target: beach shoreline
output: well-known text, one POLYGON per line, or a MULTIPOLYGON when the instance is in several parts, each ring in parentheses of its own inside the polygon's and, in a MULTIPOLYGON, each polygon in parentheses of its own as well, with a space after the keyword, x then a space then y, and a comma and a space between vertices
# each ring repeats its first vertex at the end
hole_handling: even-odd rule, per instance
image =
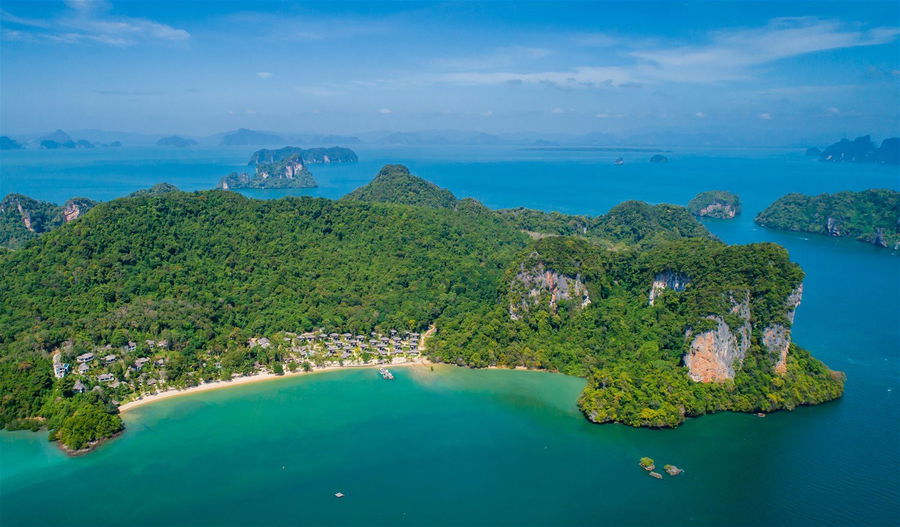
POLYGON ((183 389, 172 388, 124 403, 118 407, 119 413, 122 414, 135 408, 163 400, 181 396, 242 385, 265 381, 326 372, 351 369, 390 368, 433 364, 427 359, 422 357, 418 359, 394 364, 370 364, 320 367, 307 371, 285 372, 281 374, 266 372, 261 372, 228 380, 219 380, 183 389))

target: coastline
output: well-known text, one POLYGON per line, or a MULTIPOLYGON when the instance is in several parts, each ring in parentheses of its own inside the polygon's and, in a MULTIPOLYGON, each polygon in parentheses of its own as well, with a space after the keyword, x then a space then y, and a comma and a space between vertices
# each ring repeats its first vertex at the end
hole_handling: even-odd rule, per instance
POLYGON ((315 368, 309 371, 284 372, 280 375, 274 373, 262 372, 226 380, 214 381, 183 389, 172 388, 122 404, 118 408, 120 414, 144 405, 175 397, 247 384, 302 375, 307 375, 337 370, 387 367, 400 367, 416 365, 428 365, 432 364, 427 358, 422 357, 418 359, 394 364, 371 364, 336 366, 330 366, 315 368))

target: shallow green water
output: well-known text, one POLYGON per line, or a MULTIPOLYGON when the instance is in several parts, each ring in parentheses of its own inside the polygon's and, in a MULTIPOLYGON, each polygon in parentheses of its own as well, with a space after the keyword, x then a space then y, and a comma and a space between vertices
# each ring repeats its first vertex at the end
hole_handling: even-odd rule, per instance
POLYGON ((26 524, 39 509, 41 525, 206 525, 437 524, 623 524, 715 523, 734 514, 736 499, 721 500, 719 489, 727 485, 730 495, 769 502, 767 507, 744 506, 741 512, 748 523, 774 523, 792 501, 777 480, 784 471, 808 470, 800 459, 785 455, 779 444, 787 440, 779 422, 828 412, 827 407, 761 418, 743 415, 720 415, 693 421, 674 433, 592 425, 583 419, 574 405, 583 380, 548 373, 492 370, 477 371, 442 366, 398 368, 395 382, 383 381, 374 370, 341 371, 243 386, 158 402, 126 413, 129 432, 91 455, 67 460, 46 442, 17 441, 15 454, 41 458, 41 470, 3 472, 3 523, 26 524), (635 464, 642 454, 685 467, 683 476, 659 481, 650 478, 635 464), (75 487, 90 496, 76 508, 46 508, 47 494, 75 487), (348 495, 341 501, 332 496, 338 490, 348 495))
MULTIPOLYGON (((746 212, 735 221, 708 221, 706 226, 728 243, 771 241, 784 245, 806 272, 804 300, 797 312, 794 340, 849 377, 845 397, 834 403, 761 417, 723 413, 690 420, 677 430, 655 431, 587 423, 574 406, 583 380, 539 372, 399 369, 396 382, 385 382, 370 370, 336 372, 208 392, 142 407, 127 415, 128 432, 91 455, 70 460, 45 440, 45 434, 0 432, 0 525, 628 525, 900 525, 900 293, 900 256, 853 240, 769 231, 752 224, 756 213, 779 196, 792 191, 816 193, 868 188, 900 188, 896 168, 817 164, 797 152, 769 150, 671 152, 668 165, 650 165, 643 154, 627 155, 624 167, 612 167, 616 153, 526 152, 510 149, 448 148, 360 151, 359 165, 314 168, 322 187, 299 193, 336 197, 368 181, 384 162, 407 162, 416 173, 492 207, 525 206, 595 215, 626 199, 684 203, 698 191, 721 187, 740 193, 746 212), (643 454, 687 469, 684 475, 657 482, 635 465, 643 454)), ((173 153, 159 149, 124 149, 114 155, 102 152, 20 152, 0 157, 0 193, 17 191, 57 202, 76 194, 107 200, 163 179, 189 190, 211 187, 218 175, 243 163, 250 151, 230 148, 173 153)))

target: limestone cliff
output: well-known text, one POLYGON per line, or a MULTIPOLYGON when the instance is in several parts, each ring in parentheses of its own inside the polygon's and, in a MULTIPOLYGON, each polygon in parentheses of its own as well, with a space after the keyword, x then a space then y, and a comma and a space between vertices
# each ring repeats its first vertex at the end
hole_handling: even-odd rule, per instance
MULTIPOLYGON (((718 382, 734 378, 736 370, 743 362, 751 343, 751 332, 749 295, 745 295, 741 301, 736 301, 733 297, 729 298, 731 305, 731 314, 736 316, 740 324, 732 328, 721 316, 713 315, 706 318, 716 323, 716 328, 693 335, 689 349, 684 358, 684 362, 689 371, 690 379, 699 382, 718 382)), ((686 336, 689 340, 692 336, 692 331, 688 329, 686 336)))
MULTIPOLYGON (((778 356, 775 367, 776 373, 781 374, 786 373, 786 363, 788 351, 791 343, 791 332, 790 325, 778 324, 777 323, 768 326, 763 329, 762 338, 763 346, 770 352, 778 356)), ((802 301, 803 285, 801 284, 794 289, 785 302, 785 317, 789 324, 793 324, 796 309, 802 301)))
POLYGON ((649 305, 653 307, 655 300, 664 290, 669 289, 676 291, 684 291, 690 280, 686 275, 671 270, 667 270, 656 275, 652 284, 649 296, 649 305))
MULTIPOLYGON (((528 268, 523 262, 510 285, 510 296, 509 315, 514 320, 519 319, 533 308, 546 304, 552 312, 556 312, 559 302, 570 300, 576 302, 579 308, 583 308, 591 303, 589 292, 580 275, 568 276, 546 268, 542 262, 528 268)), ((534 253, 532 257, 538 256, 534 253)))

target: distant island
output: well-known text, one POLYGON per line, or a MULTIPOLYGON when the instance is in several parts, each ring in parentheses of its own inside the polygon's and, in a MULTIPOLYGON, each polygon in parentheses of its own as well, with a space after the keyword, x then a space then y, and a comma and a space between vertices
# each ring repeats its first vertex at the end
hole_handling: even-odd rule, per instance
POLYGON ((264 189, 313 188, 319 185, 306 167, 303 160, 299 154, 294 154, 273 162, 263 162, 255 164, 255 173, 251 175, 246 173, 232 173, 222 178, 216 187, 227 190, 232 189, 249 188, 264 189))
MULTIPOLYGON (((844 379, 791 341, 793 315, 802 298, 803 273, 783 248, 771 243, 731 246, 719 242, 684 207, 625 201, 602 216, 574 216, 519 208, 495 211, 415 176, 403 165, 388 165, 367 185, 336 201, 312 198, 260 201, 222 190, 187 193, 165 187, 100 204, 74 225, 65 225, 16 250, 0 252, 0 312, 4 313, 0 359, 0 393, 4 394, 0 423, 7 428, 51 429, 50 436, 71 452, 84 452, 124 428, 116 407, 146 396, 254 375, 271 376, 323 367, 389 364, 425 355, 432 361, 471 367, 493 366, 539 368, 588 378, 578 404, 588 420, 651 427, 675 427, 689 417, 718 411, 765 412, 830 401, 842 395, 844 379)), ((280 162, 300 163, 296 154, 280 162)))
POLYGON ((830 145, 821 151, 814 147, 807 149, 806 156, 818 156, 819 161, 836 163, 841 162, 888 164, 895 165, 900 164, 900 138, 896 137, 884 139, 879 147, 872 141, 871 136, 867 135, 851 141, 846 138, 830 145))
POLYGON ((688 210, 696 216, 717 218, 720 219, 730 219, 741 213, 741 204, 738 196, 730 192, 718 190, 712 190, 699 193, 688 204, 688 210))
POLYGON ((272 163, 281 161, 292 156, 299 156, 305 165, 318 164, 353 163, 358 162, 358 156, 353 150, 341 147, 319 148, 313 148, 305 149, 298 147, 289 146, 282 148, 273 150, 265 149, 258 150, 253 153, 248 163, 250 165, 257 165, 263 163, 272 163))
POLYGON ((842 237, 850 237, 885 248, 900 249, 900 193, 893 190, 867 190, 859 192, 850 191, 812 196, 795 193, 784 196, 759 213, 755 220, 757 224, 769 228, 842 237))
POLYGON ((242 128, 234 132, 224 135, 221 140, 222 146, 236 146, 259 145, 284 144, 285 140, 281 136, 265 132, 260 132, 242 128))
POLYGON ((0 136, 0 150, 9 150, 22 149, 23 145, 12 139, 6 136, 0 136))
POLYGON ((0 246, 13 249, 20 247, 30 240, 79 218, 92 208, 99 203, 86 198, 73 198, 67 201, 61 206, 48 202, 35 200, 29 197, 19 194, 9 194, 0 201, 0 246))
POLYGON ((176 147, 181 148, 193 146, 197 145, 196 140, 184 138, 176 135, 171 135, 160 139, 156 142, 157 146, 170 147, 176 147))
POLYGON ((658 154, 651 156, 651 157, 649 161, 652 163, 664 163, 668 162, 668 158, 666 156, 659 154, 658 154))

